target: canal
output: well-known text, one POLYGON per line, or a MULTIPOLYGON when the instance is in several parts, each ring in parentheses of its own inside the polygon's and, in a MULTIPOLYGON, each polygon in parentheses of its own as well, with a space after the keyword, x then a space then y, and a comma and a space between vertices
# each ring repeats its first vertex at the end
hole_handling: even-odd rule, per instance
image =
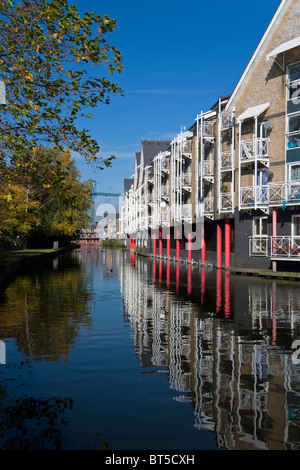
POLYGON ((190 265, 138 257, 121 250, 81 249, 64 255, 20 275, 0 295, 0 337, 2 341, 0 372, 0 449, 5 450, 207 450, 245 449, 286 450, 300 450, 300 334, 300 307, 299 282, 274 280, 226 274, 223 270, 203 269, 190 265))

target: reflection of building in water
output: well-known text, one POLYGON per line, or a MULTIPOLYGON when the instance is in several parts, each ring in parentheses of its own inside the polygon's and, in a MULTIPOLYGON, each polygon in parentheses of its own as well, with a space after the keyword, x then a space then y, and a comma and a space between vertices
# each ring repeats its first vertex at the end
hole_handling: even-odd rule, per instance
MULTIPOLYGON (((194 426, 199 429, 205 429, 215 432, 219 446, 232 449, 300 449, 300 384, 299 367, 291 362, 291 355, 283 351, 291 346, 296 333, 294 328, 299 322, 300 303, 296 288, 282 288, 277 284, 247 279, 248 290, 243 279, 236 278, 230 281, 234 299, 231 304, 235 309, 229 322, 225 307, 223 317, 217 314, 218 300, 215 305, 215 311, 207 311, 205 301, 202 308, 203 292, 199 292, 199 299, 192 302, 176 295, 176 270, 171 274, 170 285, 174 285, 174 290, 168 290, 161 285, 157 275, 157 283, 153 282, 153 263, 137 257, 135 265, 125 262, 121 264, 121 282, 125 314, 133 329, 135 352, 139 356, 141 367, 152 368, 153 373, 167 369, 171 388, 180 394, 174 399, 193 404, 195 419, 194 426)), ((214 271, 206 275, 210 278, 206 284, 211 291, 213 282, 218 283, 214 271)), ((226 285, 223 279, 222 292, 226 285)))

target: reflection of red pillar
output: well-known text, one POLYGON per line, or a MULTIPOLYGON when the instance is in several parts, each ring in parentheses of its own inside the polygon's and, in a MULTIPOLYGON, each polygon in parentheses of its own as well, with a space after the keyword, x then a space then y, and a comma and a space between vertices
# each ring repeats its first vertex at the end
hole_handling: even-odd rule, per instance
POLYGON ((223 271, 219 270, 217 272, 217 276, 216 295, 216 310, 217 314, 219 312, 221 308, 222 296, 222 272, 223 271))
MULTIPOLYGON (((273 208, 272 218, 273 230, 273 234, 272 232, 273 237, 276 237, 277 235, 277 209, 275 208, 273 208)), ((277 270, 277 263, 276 261, 272 261, 272 268, 275 273, 277 270)), ((275 242, 271 248, 272 252, 271 254, 273 255, 273 253, 275 250, 275 242)))
POLYGON ((156 233, 154 233, 153 236, 153 253, 155 257, 156 255, 156 233))
POLYGON ((170 234, 168 234, 167 237, 167 256, 169 259, 171 251, 170 248, 170 234))
POLYGON ((181 264, 177 263, 176 268, 176 289, 177 293, 179 291, 180 281, 180 265, 181 264))
POLYGON ((222 231, 221 227, 219 223, 217 223, 217 266, 218 268, 222 267, 222 231))
POLYGON ((166 282, 168 288, 170 285, 170 262, 167 262, 166 273, 166 282))
POLYGON ((154 260, 153 263, 153 281, 156 282, 156 260, 154 260))
POLYGON ((230 293, 230 273, 228 272, 226 273, 225 274, 224 295, 224 309, 225 317, 227 318, 229 317, 231 312, 230 299, 231 298, 230 293))
POLYGON ((202 269, 201 274, 201 305, 203 305, 205 300, 206 286, 206 270, 204 269, 202 269))
POLYGON ((201 256, 201 260, 203 264, 206 264, 206 246, 205 231, 203 227, 202 234, 202 243, 201 256))
POLYGON ((231 230, 230 221, 228 218, 225 222, 225 268, 229 268, 230 266, 230 246, 231 230))
POLYGON ((192 267, 193 266, 189 265, 187 271, 187 292, 189 296, 192 292, 192 267))
POLYGON ((159 233, 159 255, 162 256, 163 254, 163 248, 162 235, 162 231, 160 228, 159 233))
POLYGON ((161 284, 162 278, 162 261, 160 261, 159 264, 159 281, 161 284))
POLYGON ((272 345, 276 345, 277 335, 277 321, 276 316, 277 302, 276 283, 274 282, 272 286, 272 345))
POLYGON ((190 232, 188 235, 188 261, 191 261, 192 259, 192 235, 190 232))

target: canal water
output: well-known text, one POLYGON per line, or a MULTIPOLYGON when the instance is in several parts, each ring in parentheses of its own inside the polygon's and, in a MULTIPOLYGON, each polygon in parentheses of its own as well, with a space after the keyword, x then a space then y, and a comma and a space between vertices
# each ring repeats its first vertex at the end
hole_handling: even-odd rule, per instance
POLYGON ((300 450, 300 306, 299 283, 230 275, 221 270, 205 269, 185 264, 136 257, 127 251, 92 249, 76 250, 19 276, 1 293, 0 300, 0 405, 0 449, 5 450, 224 450, 229 449, 300 450))

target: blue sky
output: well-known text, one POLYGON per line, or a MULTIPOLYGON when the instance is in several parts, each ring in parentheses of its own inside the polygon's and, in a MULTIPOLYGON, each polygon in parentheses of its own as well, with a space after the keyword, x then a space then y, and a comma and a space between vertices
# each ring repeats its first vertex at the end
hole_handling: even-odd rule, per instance
MULTIPOLYGON (((141 139, 174 139, 184 125, 188 130, 202 110, 207 112, 220 96, 232 92, 235 86, 280 3, 280 0, 191 0, 187 2, 175 0, 154 0, 148 1, 126 0, 72 0, 81 12, 94 11, 100 14, 108 14, 117 21, 118 29, 109 36, 109 42, 117 47, 123 55, 124 72, 120 75, 116 74, 111 77, 123 88, 126 97, 117 96, 112 97, 110 105, 101 105, 93 112, 94 118, 84 123, 99 143, 101 148, 100 154, 104 156, 116 155, 112 168, 96 172, 79 158, 76 165, 81 172, 82 179, 96 179, 98 191, 123 193, 123 179, 129 177, 133 174, 135 152, 141 150, 141 139)), ((116 202, 113 198, 105 202, 116 202)), ((104 201, 100 197, 99 204, 104 201)))

